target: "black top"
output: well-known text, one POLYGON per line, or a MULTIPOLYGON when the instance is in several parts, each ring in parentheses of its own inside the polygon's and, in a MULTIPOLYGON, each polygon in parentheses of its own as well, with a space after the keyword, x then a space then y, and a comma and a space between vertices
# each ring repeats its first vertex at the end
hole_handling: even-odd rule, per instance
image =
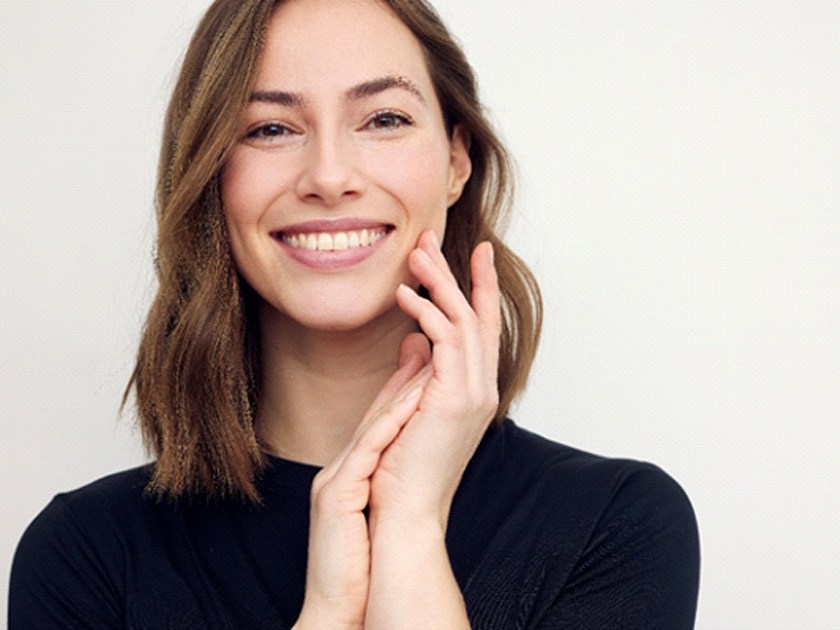
MULTIPOLYGON (((463 593, 473 629, 634 628, 674 630, 693 627, 698 587, 699 555, 697 527, 691 505, 678 484, 653 464, 603 458, 552 442, 506 420, 500 428, 490 427, 468 467, 453 502, 446 539, 453 572, 463 593)), ((319 468, 273 457, 260 483, 264 505, 155 502, 143 495, 149 468, 138 468, 110 476, 73 492, 58 495, 28 527, 17 549, 11 576, 9 628, 289 628, 299 615, 304 595, 310 484, 319 468)))

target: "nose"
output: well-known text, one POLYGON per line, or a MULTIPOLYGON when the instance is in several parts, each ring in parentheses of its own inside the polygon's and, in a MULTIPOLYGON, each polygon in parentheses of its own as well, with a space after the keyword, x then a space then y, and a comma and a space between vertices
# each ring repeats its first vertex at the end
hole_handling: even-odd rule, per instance
POLYGON ((297 183, 297 191, 300 198, 307 202, 333 207, 345 201, 360 197, 364 192, 364 181, 358 169, 358 160, 353 151, 351 141, 331 134, 316 139, 308 144, 305 150, 303 169, 297 183))

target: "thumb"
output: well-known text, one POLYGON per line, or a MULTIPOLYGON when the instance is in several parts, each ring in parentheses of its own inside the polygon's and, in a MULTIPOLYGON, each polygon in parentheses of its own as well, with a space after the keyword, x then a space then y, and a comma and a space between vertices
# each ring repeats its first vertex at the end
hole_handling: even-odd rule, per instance
POLYGON ((423 365, 427 364, 431 359, 432 354, 429 340, 425 335, 419 332, 414 332, 407 335, 401 343, 399 351, 398 364, 401 367, 408 363, 414 355, 420 356, 423 365))

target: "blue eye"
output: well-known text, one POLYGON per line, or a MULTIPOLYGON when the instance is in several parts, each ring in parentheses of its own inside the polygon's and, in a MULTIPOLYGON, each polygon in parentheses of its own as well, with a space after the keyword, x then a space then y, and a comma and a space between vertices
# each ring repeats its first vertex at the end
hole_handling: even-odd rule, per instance
POLYGON ((278 123, 267 123, 255 127, 246 134, 246 138, 256 140, 271 141, 275 139, 293 135, 294 131, 282 124, 278 123))
POLYGON ((365 126, 367 128, 379 130, 397 129, 405 126, 409 126, 413 125, 413 121, 406 115, 399 112, 389 110, 375 113, 369 120, 365 126))

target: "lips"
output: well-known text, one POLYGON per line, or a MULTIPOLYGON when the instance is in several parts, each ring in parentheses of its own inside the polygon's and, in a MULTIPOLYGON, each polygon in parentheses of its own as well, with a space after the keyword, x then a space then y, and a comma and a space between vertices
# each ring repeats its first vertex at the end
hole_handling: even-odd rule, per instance
POLYGON ((321 220, 295 224, 273 232, 272 236, 277 240, 293 259, 307 266, 324 270, 332 270, 351 266, 365 259, 377 249, 377 245, 394 229, 393 225, 363 219, 345 218, 343 219, 321 220))
POLYGON ((281 233, 280 239, 294 249, 304 249, 312 251, 340 251, 352 248, 367 247, 373 244, 385 235, 388 230, 384 227, 356 230, 325 232, 302 232, 289 234, 281 233))

